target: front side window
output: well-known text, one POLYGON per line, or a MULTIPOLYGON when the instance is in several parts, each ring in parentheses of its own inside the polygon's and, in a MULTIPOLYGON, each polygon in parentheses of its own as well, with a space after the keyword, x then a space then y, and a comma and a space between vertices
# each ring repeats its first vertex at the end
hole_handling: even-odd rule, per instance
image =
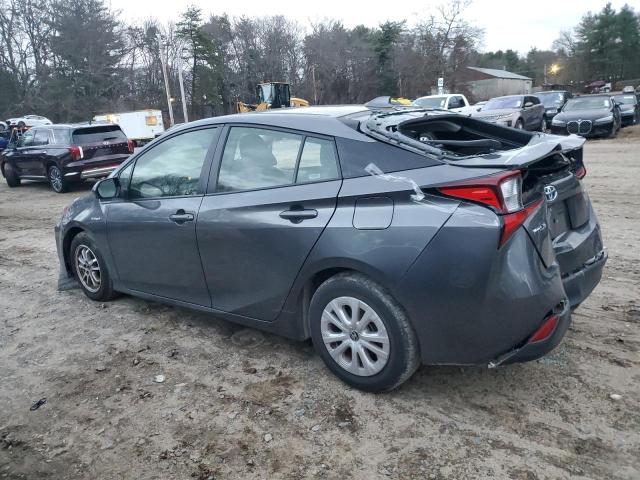
POLYGON ((32 145, 34 138, 34 131, 32 130, 28 130, 20 137, 17 143, 18 148, 19 147, 27 147, 32 145))
POLYGON ((267 129, 246 127, 232 127, 229 133, 223 155, 218 179, 217 190, 223 192, 258 189, 288 185, 293 183, 296 165, 303 137, 300 135, 267 129))
POLYGON ((208 150, 215 136, 215 129, 210 128, 182 133, 155 146, 140 156, 136 161, 128 189, 130 198, 148 198, 182 196, 195 195, 199 194, 199 181, 208 150))
POLYGON ((308 137, 305 141, 303 150, 301 155, 299 167, 295 183, 315 182, 338 179, 339 177, 338 166, 333 141, 308 137))

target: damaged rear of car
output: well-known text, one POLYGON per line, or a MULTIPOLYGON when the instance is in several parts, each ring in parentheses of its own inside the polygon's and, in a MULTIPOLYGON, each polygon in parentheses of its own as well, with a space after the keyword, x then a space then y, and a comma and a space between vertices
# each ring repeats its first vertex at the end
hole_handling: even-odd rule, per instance
POLYGON ((459 200, 460 204, 404 276, 397 290, 411 318, 429 317, 417 328, 424 363, 488 364, 492 366, 507 362, 526 361, 543 356, 560 342, 570 323, 571 313, 591 292, 599 282, 607 257, 596 216, 582 181, 586 173, 583 158, 584 139, 575 136, 563 137, 513 130, 466 117, 442 113, 413 111, 383 114, 371 117, 361 123, 360 130, 379 140, 424 155, 434 157, 451 168, 450 179, 434 184, 403 171, 425 194, 459 200), (478 176, 456 180, 458 170, 471 170, 478 176))

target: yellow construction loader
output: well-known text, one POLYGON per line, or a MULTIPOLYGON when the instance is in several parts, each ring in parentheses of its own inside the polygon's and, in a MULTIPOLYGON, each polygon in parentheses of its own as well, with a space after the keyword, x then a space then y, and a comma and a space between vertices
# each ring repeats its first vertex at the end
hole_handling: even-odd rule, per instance
POLYGON ((295 97, 291 97, 290 92, 290 87, 289 83, 283 82, 266 82, 257 85, 257 104, 250 104, 242 102, 237 102, 237 109, 238 113, 244 113, 254 111, 262 111, 270 109, 289 107, 302 107, 309 106, 309 101, 295 97))

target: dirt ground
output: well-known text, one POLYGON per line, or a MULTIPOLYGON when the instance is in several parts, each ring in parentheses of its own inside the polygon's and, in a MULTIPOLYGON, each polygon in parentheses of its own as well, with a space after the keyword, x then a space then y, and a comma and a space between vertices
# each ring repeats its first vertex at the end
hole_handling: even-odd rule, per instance
POLYGON ((0 478, 48 479, 79 478, 124 479, 332 478, 463 479, 481 478, 534 479, 640 479, 640 186, 640 126, 623 130, 617 140, 590 141, 586 147, 587 183, 611 255, 600 286, 574 314, 572 327, 560 347, 541 361, 498 368, 423 367, 399 391, 381 395, 365 394, 345 386, 328 372, 309 344, 293 342, 240 327, 206 315, 126 297, 106 304, 93 303, 78 290, 56 291, 58 266, 52 229, 65 204, 88 191, 88 186, 60 196, 38 183, 11 190, 0 180, 0 478), (34 412, 29 407, 44 397, 47 402, 34 412), (164 383, 153 382, 155 375, 165 375, 164 383))

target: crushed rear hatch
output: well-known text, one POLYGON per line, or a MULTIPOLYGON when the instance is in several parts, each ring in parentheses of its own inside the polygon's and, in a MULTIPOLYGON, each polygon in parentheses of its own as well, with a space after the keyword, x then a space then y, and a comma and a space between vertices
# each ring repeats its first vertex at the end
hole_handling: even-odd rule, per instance
POLYGON ((607 261, 598 223, 590 201, 581 179, 586 173, 583 161, 584 138, 574 136, 562 137, 529 132, 503 127, 465 116, 433 111, 414 111, 410 112, 395 112, 371 116, 360 125, 363 132, 381 140, 427 156, 433 156, 446 163, 462 167, 483 168, 501 168, 520 171, 522 176, 522 199, 525 206, 544 198, 544 205, 523 224, 543 262, 548 267, 555 259, 559 264, 572 307, 581 302, 597 284, 601 270, 587 279, 580 279, 581 272, 589 270, 595 263, 607 261))

